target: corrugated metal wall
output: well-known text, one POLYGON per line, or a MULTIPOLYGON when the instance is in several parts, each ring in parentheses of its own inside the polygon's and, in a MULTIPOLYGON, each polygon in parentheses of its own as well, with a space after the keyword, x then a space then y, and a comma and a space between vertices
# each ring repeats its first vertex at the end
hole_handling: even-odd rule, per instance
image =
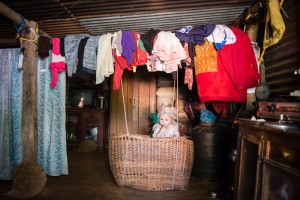
POLYGON ((288 19, 283 12, 281 12, 286 26, 286 31, 283 37, 279 43, 273 46, 268 48, 264 57, 266 72, 266 83, 271 87, 271 96, 284 95, 289 95, 292 91, 296 90, 300 90, 300 20, 300 0, 285 0, 283 6, 284 10, 288 16, 288 19), (293 74, 298 70, 299 70, 298 74, 293 74))

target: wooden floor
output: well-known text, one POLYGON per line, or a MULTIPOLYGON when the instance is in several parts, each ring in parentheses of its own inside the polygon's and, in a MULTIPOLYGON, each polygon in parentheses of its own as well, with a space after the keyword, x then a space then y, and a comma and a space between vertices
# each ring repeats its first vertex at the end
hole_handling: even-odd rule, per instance
MULTIPOLYGON (((183 191, 177 191, 179 190, 172 191, 154 192, 140 191, 126 187, 121 187, 116 184, 111 173, 108 160, 107 149, 99 149, 93 152, 79 152, 73 145, 68 148, 69 175, 54 177, 48 177, 47 183, 42 192, 32 199, 38 199, 69 200, 69 199, 76 200, 100 200, 159 200, 164 199, 169 200, 206 200, 213 199, 210 194, 210 190, 215 190, 223 187, 220 182, 212 181, 207 181, 191 176, 188 189, 183 191)), ((0 181, 0 200, 15 199, 5 194, 11 190, 12 181, 0 181)), ((213 198, 217 200, 222 198, 213 198)))

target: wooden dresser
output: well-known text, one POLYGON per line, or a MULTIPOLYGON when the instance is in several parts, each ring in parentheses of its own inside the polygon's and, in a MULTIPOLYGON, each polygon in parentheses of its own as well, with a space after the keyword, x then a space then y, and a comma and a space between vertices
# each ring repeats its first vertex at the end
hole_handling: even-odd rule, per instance
POLYGON ((239 128, 238 139, 238 154, 235 172, 235 185, 234 187, 236 200, 241 200, 290 199, 300 199, 300 131, 291 131, 268 127, 263 125, 251 125, 243 123, 238 123, 239 128))
POLYGON ((78 145, 85 139, 86 139, 89 134, 91 129, 96 128, 98 133, 97 136, 97 145, 101 148, 107 144, 108 121, 108 113, 106 109, 86 108, 66 107, 67 117, 66 123, 67 137, 67 144, 74 144, 78 145))

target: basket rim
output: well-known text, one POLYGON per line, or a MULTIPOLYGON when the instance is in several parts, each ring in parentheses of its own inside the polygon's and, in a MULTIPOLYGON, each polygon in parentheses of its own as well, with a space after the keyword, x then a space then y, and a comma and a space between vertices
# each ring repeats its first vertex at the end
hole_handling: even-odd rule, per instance
POLYGON ((129 138, 148 140, 168 140, 175 141, 180 140, 194 142, 190 139, 185 137, 156 137, 154 138, 149 135, 133 134, 127 134, 121 133, 123 134, 117 135, 109 136, 110 139, 116 139, 128 137, 129 138))

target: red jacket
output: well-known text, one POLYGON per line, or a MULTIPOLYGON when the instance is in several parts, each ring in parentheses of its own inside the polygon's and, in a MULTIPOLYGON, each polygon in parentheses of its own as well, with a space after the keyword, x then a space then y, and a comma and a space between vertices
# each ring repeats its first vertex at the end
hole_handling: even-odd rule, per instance
POLYGON ((222 49, 219 52, 219 56, 223 66, 226 72, 230 78, 233 84, 236 89, 245 89, 254 87, 258 86, 258 81, 260 78, 258 71, 257 60, 256 60, 252 45, 250 40, 246 33, 239 29, 235 28, 231 28, 236 37, 236 42, 232 44, 228 45, 224 45, 222 49))
POLYGON ((217 64, 218 72, 212 72, 198 73, 196 68, 196 77, 198 89, 198 93, 201 102, 219 101, 236 102, 246 102, 247 98, 247 88, 249 88, 257 86, 259 78, 257 63, 252 46, 251 42, 248 36, 241 30, 236 28, 232 28, 232 30, 236 36, 237 39, 235 43, 228 45, 224 45, 217 53, 217 64))

